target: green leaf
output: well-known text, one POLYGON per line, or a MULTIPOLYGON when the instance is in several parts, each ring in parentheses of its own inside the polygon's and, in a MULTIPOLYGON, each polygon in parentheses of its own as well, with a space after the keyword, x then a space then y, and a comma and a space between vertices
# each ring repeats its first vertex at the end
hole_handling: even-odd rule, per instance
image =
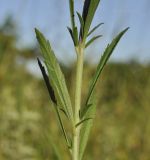
POLYGON ((82 120, 74 126, 76 127, 76 128, 80 125, 84 123, 85 121, 93 119, 91 118, 86 118, 82 120))
POLYGON ((56 114, 57 112, 57 117, 59 121, 60 127, 62 131, 65 138, 66 142, 68 146, 68 149, 71 145, 67 136, 63 123, 58 109, 57 102, 55 96, 54 91, 51 85, 48 77, 46 73, 45 69, 42 65, 42 64, 38 58, 38 63, 42 73, 44 79, 49 93, 50 97, 52 100, 55 106, 56 114))
POLYGON ((67 27, 67 28, 69 32, 71 37, 74 44, 75 46, 74 36, 71 28, 69 27, 67 27))
POLYGON ((85 22, 87 17, 90 5, 91 1, 92 0, 84 0, 84 3, 82 15, 84 22, 85 22))
POLYGON ((84 24, 83 18, 82 17, 78 11, 77 13, 80 23, 81 28, 83 28, 84 24))
POLYGON ((77 46, 78 44, 78 30, 76 26, 73 30, 73 32, 71 28, 67 27, 68 30, 70 34, 74 44, 74 46, 77 46))
POLYGON ((96 112, 96 102, 94 97, 93 95, 90 99, 89 104, 87 105, 91 104, 93 105, 89 108, 84 117, 86 119, 89 117, 93 118, 87 121, 84 121, 84 123, 82 125, 80 133, 80 137, 79 152, 79 160, 82 160, 85 149, 86 148, 90 133, 92 125, 93 125, 93 120, 95 116, 96 112))
POLYGON ((92 29, 88 34, 87 36, 89 36, 97 29, 102 25, 105 23, 100 23, 92 29))
POLYGON ((99 36, 95 36, 88 41, 85 46, 86 49, 91 43, 92 43, 99 38, 103 36, 101 35, 97 35, 99 36))
POLYGON ((85 0, 84 6, 83 8, 83 12, 82 16, 84 20, 84 25, 85 23, 84 28, 83 41, 85 41, 89 31, 90 27, 96 11, 99 4, 100 0, 85 0))
POLYGON ((41 51, 42 51, 42 55, 44 59, 44 61, 48 71, 50 81, 54 91, 56 99, 58 103, 58 107, 59 106, 63 107, 72 123, 73 123, 73 115, 72 106, 70 98, 66 84, 64 76, 59 65, 52 49, 51 48, 49 41, 47 41, 41 32, 36 29, 35 30, 37 39, 40 45, 41 51))
POLYGON ((98 65, 94 76, 93 77, 92 82, 90 86, 86 102, 87 105, 88 103, 88 102, 91 96, 97 81, 103 69, 111 55, 118 43, 121 38, 129 28, 126 28, 126 29, 119 33, 113 40, 109 46, 109 43, 103 54, 100 60, 98 65))
POLYGON ((75 23, 74 12, 74 0, 69 0, 70 14, 71 21, 72 29, 75 27, 75 23))
POLYGON ((78 11, 77 13, 80 23, 80 37, 84 36, 83 35, 84 27, 84 21, 82 17, 78 11))

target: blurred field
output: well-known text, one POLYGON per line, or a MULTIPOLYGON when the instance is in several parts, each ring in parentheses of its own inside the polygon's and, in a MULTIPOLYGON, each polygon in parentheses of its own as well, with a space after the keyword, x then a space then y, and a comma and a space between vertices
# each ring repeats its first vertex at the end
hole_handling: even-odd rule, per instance
MULTIPOLYGON (((32 59, 36 59, 35 53, 36 49, 17 50, 14 46, 16 38, 15 36, 8 34, 1 30, 0 33, 0 160, 57 160, 56 156, 60 151, 62 159, 66 160, 70 158, 67 156, 63 138, 61 133, 57 125, 57 121, 44 84, 43 80, 35 77, 26 71, 26 61, 32 59), (23 59, 22 63, 17 59, 23 59)), ((94 126, 92 130, 91 136, 85 155, 85 160, 149 160, 150 158, 150 106, 150 65, 141 65, 135 62, 126 64, 116 63, 108 64, 102 75, 96 88, 98 100, 97 113, 94 126)), ((63 67, 68 84, 71 96, 73 97, 75 74, 75 69, 73 65, 70 69, 63 67)), ((83 100, 86 95, 87 88, 91 77, 96 67, 85 64, 83 90, 83 100)))

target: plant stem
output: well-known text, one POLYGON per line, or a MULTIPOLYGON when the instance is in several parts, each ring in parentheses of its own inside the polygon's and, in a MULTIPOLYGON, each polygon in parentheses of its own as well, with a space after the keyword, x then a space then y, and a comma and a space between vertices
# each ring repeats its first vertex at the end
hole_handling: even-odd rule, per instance
POLYGON ((75 106, 74 119, 73 140, 73 147, 72 160, 78 160, 79 158, 79 149, 80 133, 80 127, 75 127, 75 126, 80 120, 79 116, 79 112, 81 107, 81 96, 82 80, 83 68, 84 52, 83 54, 84 48, 80 47, 78 48, 76 48, 77 56, 76 77, 76 82, 75 99, 75 106))

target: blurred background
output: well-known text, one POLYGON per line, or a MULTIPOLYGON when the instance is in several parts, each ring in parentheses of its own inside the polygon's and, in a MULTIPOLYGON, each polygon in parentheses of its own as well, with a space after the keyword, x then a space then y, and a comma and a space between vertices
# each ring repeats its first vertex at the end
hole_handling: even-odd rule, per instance
MULTIPOLYGON (((66 27, 70 25, 69 18, 69 10, 68 1, 62 0, 0 0, 0 160, 57 160, 61 156, 62 159, 69 159, 61 132, 58 127, 56 118, 51 105, 45 85, 38 67, 36 58, 40 57, 40 53, 35 36, 34 29, 35 27, 42 31, 50 41, 67 79, 67 83, 72 99, 74 95, 75 63, 76 58, 70 36, 67 31, 66 27)), ((150 34, 149 30, 150 26, 150 21, 148 20, 150 16, 150 0, 128 0, 124 1, 116 0, 102 0, 92 25, 93 26, 101 22, 105 23, 95 34, 99 33, 103 35, 101 39, 95 42, 92 47, 86 50, 85 61, 83 92, 82 94, 83 100, 86 95, 90 79, 94 73, 96 65, 102 53, 106 46, 118 32, 129 26, 130 30, 124 36, 115 50, 96 87, 98 100, 97 114, 85 155, 85 160, 96 160, 100 159, 107 160, 149 160, 150 154, 150 91, 150 34)), ((77 10, 81 11, 83 3, 81 0, 76 0, 76 6, 77 10)))

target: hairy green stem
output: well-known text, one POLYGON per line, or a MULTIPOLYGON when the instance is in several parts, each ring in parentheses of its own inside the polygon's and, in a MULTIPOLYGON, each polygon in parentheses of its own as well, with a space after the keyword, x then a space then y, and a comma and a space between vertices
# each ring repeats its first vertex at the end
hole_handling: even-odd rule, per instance
POLYGON ((76 77, 76 82, 75 99, 75 104, 74 119, 73 140, 73 145, 72 160, 78 160, 79 158, 79 149, 80 133, 80 127, 75 127, 75 126, 80 120, 79 116, 79 112, 81 107, 81 94, 82 82, 83 66, 84 52, 83 54, 84 49, 81 47, 77 48, 76 47, 77 56, 76 77))

